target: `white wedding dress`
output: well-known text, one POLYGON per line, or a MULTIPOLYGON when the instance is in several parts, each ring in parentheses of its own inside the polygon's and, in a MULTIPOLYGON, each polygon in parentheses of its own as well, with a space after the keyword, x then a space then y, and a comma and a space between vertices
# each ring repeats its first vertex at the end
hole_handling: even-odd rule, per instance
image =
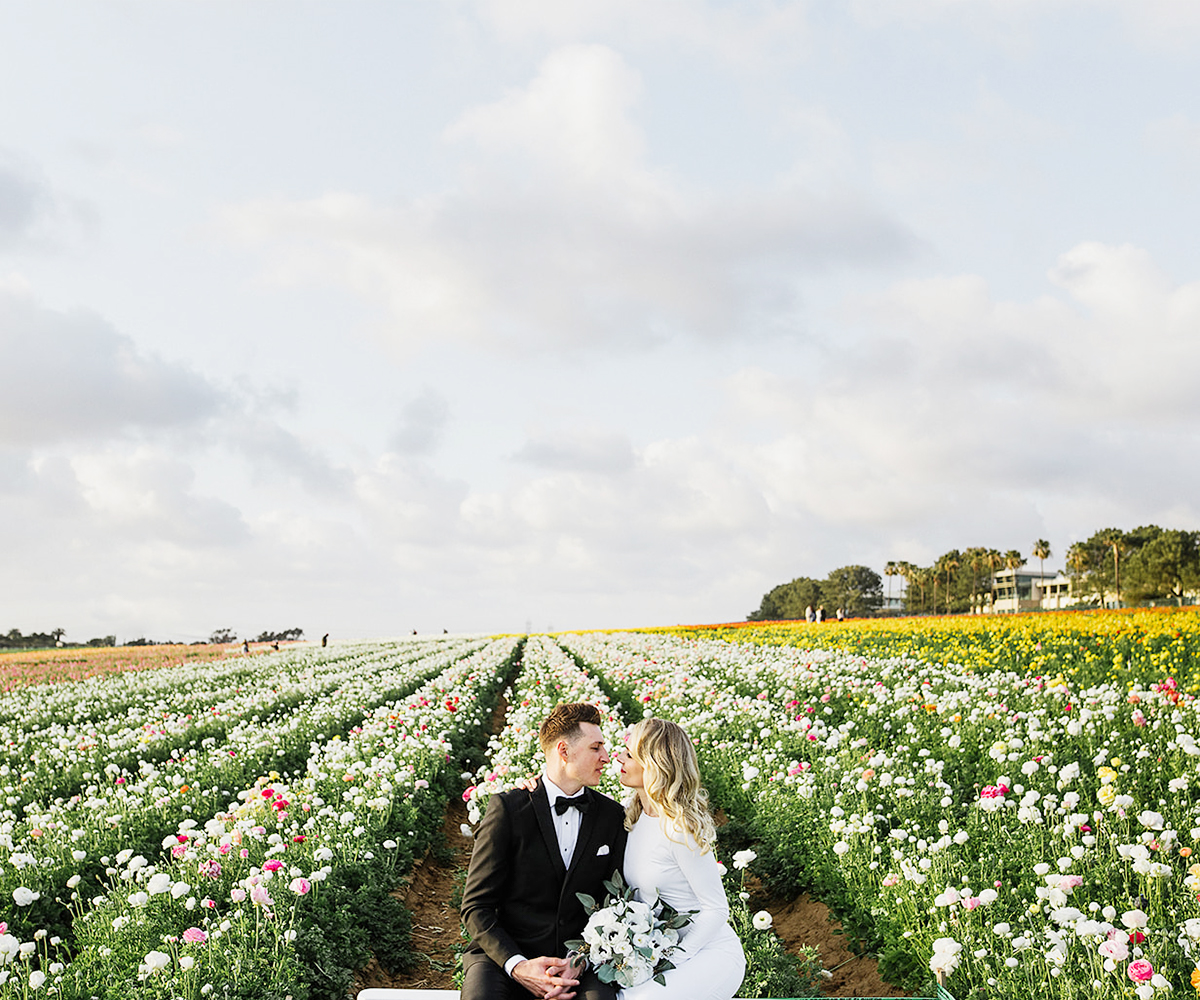
POLYGON ((656 890, 659 897, 678 911, 698 910, 691 922, 679 932, 682 949, 669 958, 677 967, 665 973, 666 987, 652 980, 621 991, 621 1000, 732 1000, 745 974, 745 958, 738 936, 728 924, 728 905, 714 853, 699 853, 694 841, 674 831, 675 840, 667 837, 658 818, 642 814, 629 835, 624 858, 623 871, 626 882, 644 898, 656 890))

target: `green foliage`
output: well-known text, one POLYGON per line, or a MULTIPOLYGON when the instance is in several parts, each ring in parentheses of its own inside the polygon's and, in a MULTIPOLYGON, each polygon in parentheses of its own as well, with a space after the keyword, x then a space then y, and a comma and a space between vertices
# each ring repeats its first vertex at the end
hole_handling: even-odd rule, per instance
POLYGON ((759 608, 747 617, 752 621, 779 620, 799 620, 805 618, 807 609, 816 609, 825 605, 831 616, 834 608, 843 608, 848 616, 859 617, 877 613, 883 602, 883 589, 881 577, 867 566, 853 565, 832 570, 824 582, 808 577, 799 577, 787 583, 776 586, 763 597, 759 608))
POLYGON ((748 620, 799 620, 805 617, 806 607, 818 608, 823 602, 822 585, 820 581, 807 577, 799 577, 789 582, 776 586, 763 597, 759 608, 748 616, 748 620))

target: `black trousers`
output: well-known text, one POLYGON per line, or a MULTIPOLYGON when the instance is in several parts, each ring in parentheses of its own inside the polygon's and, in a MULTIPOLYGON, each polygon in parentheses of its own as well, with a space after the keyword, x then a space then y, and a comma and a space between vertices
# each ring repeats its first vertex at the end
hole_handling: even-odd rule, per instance
MULTIPOLYGON (((534 996, 491 960, 481 960, 470 964, 465 971, 461 1000, 526 1000, 534 996)), ((576 1000, 616 1000, 617 989, 611 984, 603 984, 590 968, 581 975, 580 983, 575 992, 576 1000)))

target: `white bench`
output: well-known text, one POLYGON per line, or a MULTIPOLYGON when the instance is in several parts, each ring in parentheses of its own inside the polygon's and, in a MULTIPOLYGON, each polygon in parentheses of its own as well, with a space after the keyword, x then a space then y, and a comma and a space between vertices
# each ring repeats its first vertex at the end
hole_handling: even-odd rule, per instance
POLYGON ((458 1000, 458 989, 394 989, 374 986, 369 989, 360 990, 359 1000, 458 1000))

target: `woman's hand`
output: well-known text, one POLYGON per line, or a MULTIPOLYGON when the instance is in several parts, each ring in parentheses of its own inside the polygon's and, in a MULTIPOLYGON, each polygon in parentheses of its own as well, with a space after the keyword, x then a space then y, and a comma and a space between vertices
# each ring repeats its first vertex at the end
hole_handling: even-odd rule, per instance
POLYGON ((531 792, 535 790, 537 786, 537 778, 536 776, 532 778, 522 778, 515 782, 513 787, 529 792, 531 792))

